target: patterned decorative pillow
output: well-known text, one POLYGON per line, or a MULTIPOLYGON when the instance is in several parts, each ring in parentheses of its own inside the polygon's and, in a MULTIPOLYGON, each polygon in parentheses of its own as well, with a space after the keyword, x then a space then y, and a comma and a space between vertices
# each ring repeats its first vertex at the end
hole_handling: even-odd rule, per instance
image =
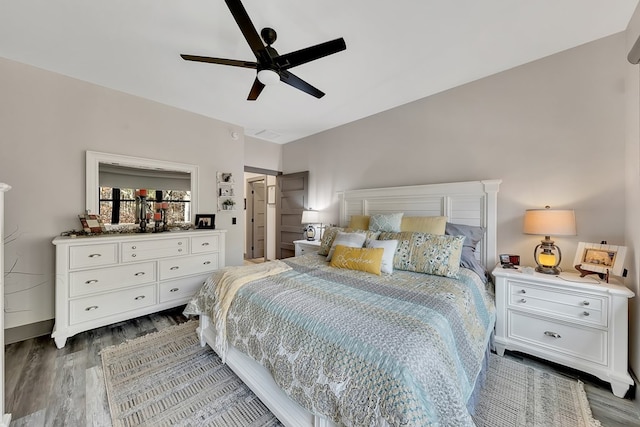
POLYGON ((355 229, 364 230, 368 230, 369 228, 370 217, 367 215, 353 215, 350 217, 350 221, 348 227, 348 228, 355 229))
POLYGON ((401 223, 403 215, 401 211, 400 213, 386 214, 374 214, 370 216, 369 226, 369 230, 373 231, 390 232, 401 232, 401 223))
POLYGON ((364 245, 367 236, 366 233, 362 232, 361 233, 357 232, 350 233, 346 232, 338 232, 338 233, 327 256, 327 261, 331 261, 333 254, 335 250, 336 246, 341 245, 351 247, 362 248, 364 245))
POLYGON ((403 216, 401 223, 401 231, 419 232, 442 235, 445 234, 447 220, 447 216, 403 216))
POLYGON ((459 271, 461 254, 465 237, 461 236, 436 235, 432 234, 412 232, 390 233, 383 232, 379 237, 380 240, 399 240, 394 260, 394 269, 411 271, 456 278, 459 271))
POLYGON ((325 255, 324 256, 328 255, 334 240, 337 235, 337 233, 342 231, 345 229, 338 227, 328 227, 324 232, 321 240, 321 244, 317 254, 321 255, 325 255))
POLYGON ((330 265, 333 267, 362 271, 379 275, 381 274, 381 265, 384 252, 384 248, 357 248, 338 245, 335 249, 330 265))
POLYGON ((384 248, 384 253, 382 259, 381 272, 391 274, 393 273, 393 262, 395 254, 398 244, 398 240, 372 240, 365 243, 365 246, 369 248, 384 248))

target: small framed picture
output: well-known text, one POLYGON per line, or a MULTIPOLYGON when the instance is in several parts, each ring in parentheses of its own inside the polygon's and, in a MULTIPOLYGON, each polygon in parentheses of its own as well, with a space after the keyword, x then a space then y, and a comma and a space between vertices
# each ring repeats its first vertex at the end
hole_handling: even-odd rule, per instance
POLYGON ((98 234, 104 232, 105 228, 99 216, 94 214, 82 214, 78 216, 80 220, 84 231, 89 234, 98 234))
POLYGON ((626 251, 626 247, 613 245, 579 242, 574 261, 575 266, 588 271, 605 274, 610 273, 617 276, 621 275, 623 271, 623 266, 625 259, 626 251))
POLYGON ((215 214, 196 214, 195 224, 197 229, 215 229, 215 214))

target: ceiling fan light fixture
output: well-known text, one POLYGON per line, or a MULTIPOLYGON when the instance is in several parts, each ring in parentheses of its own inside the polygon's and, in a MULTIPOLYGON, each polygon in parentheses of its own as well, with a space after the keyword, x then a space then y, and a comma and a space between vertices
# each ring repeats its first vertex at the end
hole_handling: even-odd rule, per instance
POLYGON ((258 71, 257 77, 260 82, 266 86, 273 85, 277 84, 280 80, 279 74, 273 70, 266 69, 258 71))

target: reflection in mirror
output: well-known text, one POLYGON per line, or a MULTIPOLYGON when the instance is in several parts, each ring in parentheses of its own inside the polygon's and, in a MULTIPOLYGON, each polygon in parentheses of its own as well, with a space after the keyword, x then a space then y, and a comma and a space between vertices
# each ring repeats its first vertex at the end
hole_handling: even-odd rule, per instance
POLYGON ((192 214, 197 211, 198 168, 193 165, 88 151, 86 155, 86 208, 89 212, 98 214, 105 224, 116 225, 135 224, 139 222, 140 199, 135 197, 142 192, 146 193, 147 212, 154 212, 158 209, 165 209, 169 224, 191 222, 192 214))

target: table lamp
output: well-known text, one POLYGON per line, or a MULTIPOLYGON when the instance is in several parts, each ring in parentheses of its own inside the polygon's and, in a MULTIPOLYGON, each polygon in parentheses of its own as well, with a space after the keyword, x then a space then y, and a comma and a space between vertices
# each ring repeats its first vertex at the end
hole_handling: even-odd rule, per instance
POLYGON ((319 223, 319 212, 312 210, 303 210, 302 216, 301 223, 306 225, 304 230, 304 234, 305 238, 309 241, 313 241, 315 238, 315 228, 310 224, 315 224, 319 223))
POLYGON ((552 235, 561 236, 576 235, 576 227, 574 210, 555 210, 546 205, 545 209, 530 209, 525 212, 524 220, 523 233, 528 234, 543 235, 546 237, 534 248, 534 259, 537 265, 536 271, 546 274, 560 274, 559 267, 561 260, 561 252, 559 247, 554 244, 550 237, 552 235))

